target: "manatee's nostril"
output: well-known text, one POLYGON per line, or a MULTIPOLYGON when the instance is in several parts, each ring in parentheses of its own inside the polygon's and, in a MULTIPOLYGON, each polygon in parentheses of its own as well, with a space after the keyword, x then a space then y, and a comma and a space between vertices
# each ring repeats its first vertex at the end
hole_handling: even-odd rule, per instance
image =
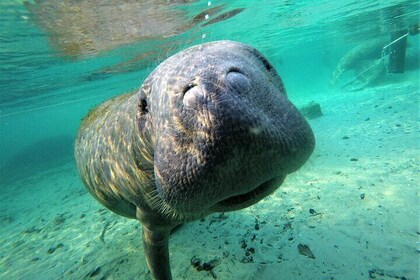
POLYGON ((230 67, 228 71, 227 70, 228 75, 230 73, 238 73, 243 74, 241 70, 239 68, 235 67, 230 67))
POLYGON ((185 93, 197 85, 193 84, 195 83, 190 83, 186 85, 183 89, 183 93, 185 96, 185 93))
POLYGON ((200 88, 197 86, 190 84, 184 93, 183 102, 184 106, 189 107, 195 107, 203 101, 204 97, 202 92, 200 88))
POLYGON ((233 69, 228 72, 226 76, 226 80, 228 85, 229 86, 240 92, 245 92, 249 90, 251 86, 250 79, 238 70, 237 69, 233 69))

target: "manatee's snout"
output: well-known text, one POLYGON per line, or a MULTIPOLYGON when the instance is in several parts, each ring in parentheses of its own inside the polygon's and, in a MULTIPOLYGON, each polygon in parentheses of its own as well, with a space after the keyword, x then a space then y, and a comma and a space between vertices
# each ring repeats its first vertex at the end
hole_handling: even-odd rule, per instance
POLYGON ((270 63, 256 50, 243 44, 226 42, 206 44, 183 53, 170 59, 163 64, 171 65, 172 59, 185 66, 176 69, 177 76, 166 71, 164 75, 173 75, 171 92, 168 97, 150 108, 150 114, 159 114, 159 120, 153 123, 156 136, 156 146, 154 154, 156 189, 158 195, 167 209, 180 214, 188 219, 189 214, 207 214, 214 211, 229 211, 249 206, 271 193, 282 183, 286 175, 299 169, 309 157, 314 147, 314 136, 308 124, 292 103, 288 100, 282 81, 270 63), (172 112, 162 118, 161 111, 172 112))
MULTIPOLYGON (((314 147, 314 139, 313 134, 308 124, 295 107, 287 98, 281 79, 270 66, 267 71, 263 71, 256 65, 248 61, 235 60, 234 63, 221 64, 213 69, 208 73, 204 72, 186 87, 183 98, 183 109, 187 112, 183 119, 193 134, 197 134, 197 140, 202 134, 203 128, 208 132, 205 136, 200 147, 202 153, 213 153, 212 149, 218 151, 218 162, 232 153, 233 149, 244 153, 243 161, 249 161, 253 159, 253 153, 279 155, 279 160, 270 164, 277 164, 284 174, 288 174, 300 168, 311 154, 314 147)), ((260 161, 266 161, 263 157, 260 161)))
POLYGON ((183 97, 183 104, 185 108, 197 109, 201 106, 206 106, 208 99, 213 97, 208 96, 208 94, 215 94, 214 99, 224 99, 226 94, 238 95, 245 94, 251 89, 251 82, 249 78, 244 74, 236 67, 233 67, 220 71, 219 75, 222 77, 217 84, 213 84, 213 79, 207 80, 203 80, 199 85, 197 80, 195 83, 190 83, 186 86, 186 90, 183 97), (222 86, 226 91, 220 90, 222 86), (214 87, 220 87, 220 89, 214 89, 214 87))

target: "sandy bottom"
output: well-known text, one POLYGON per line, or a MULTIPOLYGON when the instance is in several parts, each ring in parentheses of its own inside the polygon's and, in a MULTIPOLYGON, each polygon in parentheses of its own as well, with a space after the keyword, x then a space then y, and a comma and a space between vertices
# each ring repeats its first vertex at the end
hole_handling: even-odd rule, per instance
MULTIPOLYGON (((217 214, 183 226, 171 236, 170 245, 172 272, 175 279, 420 279, 419 272, 420 235, 419 222, 419 94, 417 84, 401 83, 368 89, 353 93, 336 93, 316 100, 322 107, 325 116, 309 121, 317 137, 317 147, 312 157, 302 169, 288 177, 283 185, 272 195, 256 205, 241 211, 217 214), (192 259, 215 266, 210 270, 197 270, 191 263, 192 259)), ((82 186, 73 162, 2 188, 0 195, 0 279, 151 279, 143 255, 140 223, 118 216, 100 206, 82 186)))

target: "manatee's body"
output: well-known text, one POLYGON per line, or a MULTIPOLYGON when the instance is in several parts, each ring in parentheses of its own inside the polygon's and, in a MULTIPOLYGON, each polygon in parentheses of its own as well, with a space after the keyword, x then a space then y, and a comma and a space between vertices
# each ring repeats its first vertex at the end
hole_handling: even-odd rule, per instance
POLYGON ((336 85, 342 76, 346 71, 354 70, 355 76, 359 76, 356 80, 361 84, 356 87, 361 88, 374 82, 379 78, 383 76, 386 68, 384 63, 381 59, 382 55, 383 46, 387 44, 387 39, 382 37, 378 38, 372 39, 356 46, 341 58, 333 74, 331 82, 332 85, 336 85))
POLYGON ((257 50, 245 45, 229 41, 219 41, 191 47, 169 58, 151 73, 138 93, 125 95, 109 100, 92 111, 83 121, 76 141, 76 157, 80 174, 85 184, 94 197, 111 210, 121 215, 140 220, 143 227, 143 240, 147 262, 152 273, 156 279, 171 279, 168 249, 168 237, 171 230, 179 224, 195 220, 217 211, 230 211, 244 208, 257 202, 277 189, 283 181, 286 175, 299 169, 312 153, 314 146, 314 136, 308 124, 295 107, 288 101, 282 81, 270 64, 257 50))

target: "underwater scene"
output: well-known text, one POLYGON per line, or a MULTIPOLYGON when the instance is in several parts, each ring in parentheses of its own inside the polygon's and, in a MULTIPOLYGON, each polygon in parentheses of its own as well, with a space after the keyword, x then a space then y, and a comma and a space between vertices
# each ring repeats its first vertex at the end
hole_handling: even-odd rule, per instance
POLYGON ((91 0, 3 0, 0 6, 0 279, 158 279, 313 279, 336 280, 349 279, 420 280, 420 179, 419 175, 420 145, 420 1, 308 0, 147 0, 143 1, 91 0))

